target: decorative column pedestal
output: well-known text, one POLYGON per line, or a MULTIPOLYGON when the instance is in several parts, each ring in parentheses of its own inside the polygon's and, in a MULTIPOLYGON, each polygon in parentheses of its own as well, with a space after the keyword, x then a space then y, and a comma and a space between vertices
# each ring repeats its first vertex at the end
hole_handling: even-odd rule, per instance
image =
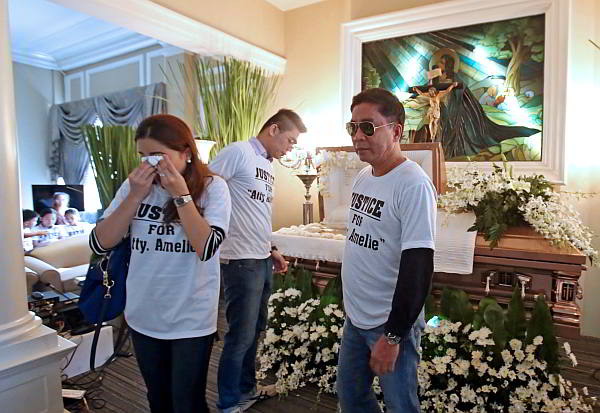
POLYGON ((8 28, 8 0, 0 0, 0 82, 3 86, 3 91, 0 95, 0 165, 3 165, 3 177, 0 181, 0 191, 3 195, 4 205, 0 222, 0 290, 3 296, 0 300, 0 411, 5 412, 33 413, 37 412, 60 413, 64 411, 62 400, 59 362, 62 358, 74 349, 75 345, 69 341, 57 336, 55 331, 42 325, 40 319, 27 310, 26 289, 22 243, 21 215, 15 111, 10 36, 8 28))

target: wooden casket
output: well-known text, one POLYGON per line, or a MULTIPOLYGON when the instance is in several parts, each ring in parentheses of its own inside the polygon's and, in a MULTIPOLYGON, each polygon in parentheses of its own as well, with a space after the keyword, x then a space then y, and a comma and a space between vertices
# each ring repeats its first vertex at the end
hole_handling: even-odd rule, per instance
MULTIPOLYGON (((508 303, 515 287, 521 288, 526 308, 532 308, 537 295, 543 294, 551 309, 557 335, 568 338, 577 338, 580 333, 580 310, 575 300, 583 297, 578 280, 585 267, 586 256, 573 249, 558 249, 529 228, 513 228, 500 241, 497 247, 491 249, 481 235, 465 232, 470 225, 467 219, 467 225, 461 227, 457 245, 453 245, 455 238, 447 238, 445 243, 436 239, 436 269, 433 282, 433 295, 439 297, 444 286, 463 289, 475 303, 487 295, 493 297, 501 304, 508 303), (446 249, 450 249, 470 255, 457 257, 463 262, 455 267, 439 264, 438 255, 447 255, 455 259, 446 249)), ((328 152, 331 160, 325 163, 326 174, 321 173, 319 178, 322 191, 319 196, 319 213, 322 225, 305 228, 305 230, 319 229, 321 234, 299 233, 296 227, 285 228, 273 233, 273 241, 291 264, 303 267, 314 272, 313 282, 322 289, 331 278, 339 277, 345 241, 345 229, 353 177, 366 165, 358 160, 351 147, 319 148, 323 152, 328 152)), ((445 192, 445 172, 442 148, 440 143, 402 144, 402 149, 406 156, 419 164, 431 178, 439 193, 445 192)), ((438 239, 445 229, 438 224, 438 239)))
POLYGON ((435 295, 446 286, 465 290, 473 300, 478 300, 487 295, 494 297, 500 303, 508 303, 515 287, 521 288, 526 308, 532 308, 537 295, 543 294, 550 307, 557 335, 567 338, 578 338, 580 334, 580 325, 581 313, 576 300, 583 298, 583 292, 578 281, 585 268, 586 257, 577 250, 564 248, 560 249, 553 246, 545 239, 528 227, 510 229, 503 237, 494 249, 489 249, 489 243, 479 234, 476 240, 473 269, 471 274, 458 276, 442 272, 435 272, 433 289, 435 295))

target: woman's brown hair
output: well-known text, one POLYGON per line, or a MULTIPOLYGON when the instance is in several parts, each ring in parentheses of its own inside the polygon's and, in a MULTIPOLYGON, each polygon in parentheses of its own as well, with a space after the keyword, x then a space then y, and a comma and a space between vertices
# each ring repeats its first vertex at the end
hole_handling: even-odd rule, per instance
MULTIPOLYGON (((196 145, 191 131, 187 124, 182 120, 175 116, 166 114, 157 114, 149 117, 143 120, 139 125, 136 131, 135 138, 136 142, 141 139, 150 138, 155 140, 173 150, 182 152, 189 148, 191 155, 191 163, 186 164, 186 167, 182 174, 188 187, 190 194, 195 201, 199 199, 205 187, 205 178, 213 175, 205 164, 199 159, 196 145)), ((172 201, 168 201, 163 208, 164 218, 166 222, 180 219, 177 210, 172 201)))

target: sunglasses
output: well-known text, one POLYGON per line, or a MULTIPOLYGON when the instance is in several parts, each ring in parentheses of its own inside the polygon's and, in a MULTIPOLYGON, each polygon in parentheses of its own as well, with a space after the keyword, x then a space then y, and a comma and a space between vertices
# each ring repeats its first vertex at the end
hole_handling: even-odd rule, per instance
POLYGON ((367 136, 373 136, 376 130, 376 129, 394 124, 397 122, 391 122, 387 124, 376 126, 370 121, 354 122, 351 121, 346 123, 346 129, 348 133, 353 138, 359 129, 367 136))

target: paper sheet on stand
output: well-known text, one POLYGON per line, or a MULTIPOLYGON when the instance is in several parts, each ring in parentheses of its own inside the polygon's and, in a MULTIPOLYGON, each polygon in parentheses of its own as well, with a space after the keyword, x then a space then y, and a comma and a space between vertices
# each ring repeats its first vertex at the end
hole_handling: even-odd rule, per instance
POLYGON ((470 274, 473 270, 474 251, 477 233, 476 231, 470 232, 468 230, 473 224, 475 220, 475 215, 471 213, 455 214, 449 214, 438 209, 437 219, 436 242, 436 250, 434 256, 434 272, 440 272, 462 274, 470 274))

